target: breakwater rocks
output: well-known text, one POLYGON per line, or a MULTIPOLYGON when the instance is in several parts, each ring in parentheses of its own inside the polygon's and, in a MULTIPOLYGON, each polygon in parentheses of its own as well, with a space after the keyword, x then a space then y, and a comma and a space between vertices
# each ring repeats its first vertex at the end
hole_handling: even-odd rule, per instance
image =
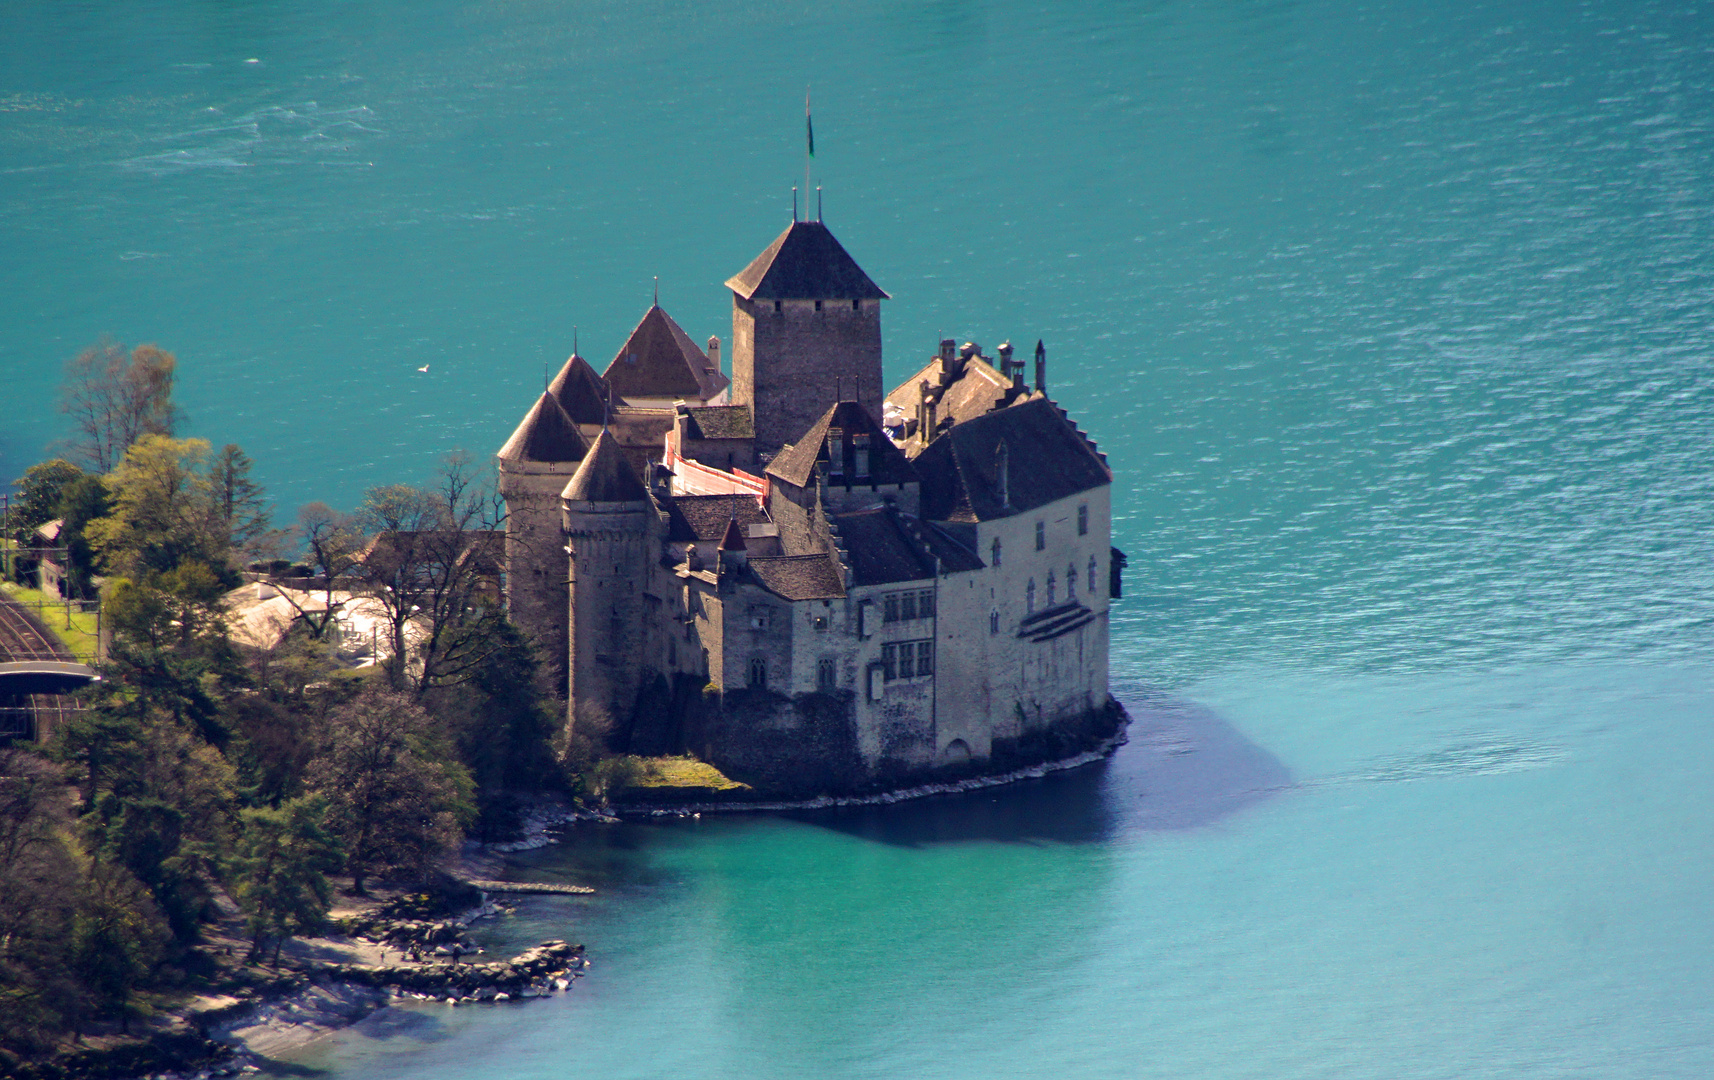
POLYGON ((587 967, 583 946, 555 940, 542 943, 510 960, 478 963, 448 962, 391 966, 345 965, 320 965, 311 978, 390 992, 392 996, 460 1002, 523 999, 542 996, 569 988, 572 979, 580 976, 587 967))

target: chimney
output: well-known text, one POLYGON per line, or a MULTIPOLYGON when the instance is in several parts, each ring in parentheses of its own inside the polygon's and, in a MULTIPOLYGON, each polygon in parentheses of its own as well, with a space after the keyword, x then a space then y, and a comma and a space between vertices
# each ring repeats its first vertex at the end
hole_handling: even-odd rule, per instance
POLYGON ((939 344, 939 352, 938 357, 943 365, 949 365, 953 360, 956 354, 957 344, 955 339, 942 339, 939 344))
POLYGON ((714 373, 722 373, 721 344, 719 336, 710 336, 707 342, 707 354, 714 373))
POLYGON ((1009 449, 1007 443, 1002 438, 996 449, 995 458, 996 482, 996 494, 1003 509, 1010 509, 1009 486, 1009 449))
POLYGON ((1004 341, 996 348, 1000 362, 999 372, 1009 380, 1012 376, 1012 361, 1013 347, 1009 341, 1004 341))
POLYGON ((828 457, 827 474, 831 477, 844 477, 844 442, 842 429, 830 426, 827 437, 828 457))
POLYGON ((1035 389, 1045 394, 1046 390, 1046 351, 1043 343, 1039 338, 1035 351, 1035 389))

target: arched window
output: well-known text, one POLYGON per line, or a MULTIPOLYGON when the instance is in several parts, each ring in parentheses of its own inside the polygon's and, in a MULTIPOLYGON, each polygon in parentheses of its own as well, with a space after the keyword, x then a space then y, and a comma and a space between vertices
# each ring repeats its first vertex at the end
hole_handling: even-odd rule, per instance
POLYGON ((1088 587, 1089 593, 1092 597, 1096 595, 1097 569, 1097 563, 1095 558, 1091 556, 1088 562, 1088 587))
POLYGON ((996 538, 992 541, 991 552, 991 566, 996 567, 1001 566, 1002 560, 1002 545, 1000 539, 996 538))
POLYGON ((1054 572, 1050 571, 1048 575, 1046 584, 1047 588, 1047 605, 1051 607, 1056 601, 1056 580, 1054 572))
POLYGON ((751 659, 749 667, 749 686, 761 689, 766 688, 767 678, 766 662, 763 658, 757 657, 751 659))
POLYGON ((831 693, 837 689, 837 675, 836 660, 829 658, 822 658, 818 664, 818 691, 825 693, 831 693))
POLYGON ((1000 617, 997 609, 991 610, 989 622, 991 635, 997 635, 999 628, 1000 617))
POLYGON ((1068 562, 1066 579, 1067 585, 1067 602, 1075 601, 1076 597, 1076 587, 1077 575, 1075 565, 1068 562))
POLYGON ((1036 593, 1036 583, 1032 577, 1028 582, 1026 589, 1026 613, 1033 613, 1036 593))

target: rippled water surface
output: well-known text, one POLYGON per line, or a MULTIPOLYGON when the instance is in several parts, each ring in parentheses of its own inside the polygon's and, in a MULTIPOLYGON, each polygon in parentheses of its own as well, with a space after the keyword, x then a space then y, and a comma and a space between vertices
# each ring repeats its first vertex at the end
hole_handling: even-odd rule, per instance
POLYGON ((0 473, 16 475, 63 429, 50 404, 62 361, 103 333, 175 349, 192 433, 243 444, 287 512, 313 498, 349 506, 367 485, 423 476, 447 448, 497 448, 573 339, 604 365, 660 284, 662 302, 694 337, 731 333, 723 282, 783 227, 802 164, 797 97, 812 82, 826 221, 885 289, 888 374, 901 379, 940 337, 1048 344, 1052 391, 1111 456, 1117 542, 1132 565, 1115 623, 1115 688, 1138 716, 1132 743, 1107 765, 1003 793, 889 810, 589 829, 519 860, 515 873, 596 883, 590 901, 535 900, 490 932, 496 945, 567 935, 587 942, 596 966, 570 997, 512 1008, 394 1010, 281 1066, 344 1077, 703 1076, 1703 1077, 1714 1071, 1710 691, 1713 603, 1714 21, 1694 5, 1636 2, 1446 5, 1235 2, 1032 6, 948 3, 707 6, 523 3, 6 4, 0 22, 0 473))

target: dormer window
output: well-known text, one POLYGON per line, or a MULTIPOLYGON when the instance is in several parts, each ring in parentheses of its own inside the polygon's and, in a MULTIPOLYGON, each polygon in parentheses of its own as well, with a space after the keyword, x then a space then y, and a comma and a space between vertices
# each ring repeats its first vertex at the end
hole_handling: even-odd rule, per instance
POLYGON ((821 312, 823 308, 823 301, 817 299, 814 303, 814 310, 817 312, 821 312))
POLYGON ((852 300, 852 310, 856 312, 861 310, 861 301, 856 299, 852 300))
POLYGON ((854 474, 856 479, 864 480, 869 478, 870 468, 870 436, 866 434, 855 434, 853 438, 854 462, 854 474))
POLYGON ((773 305, 775 314, 778 314, 782 312, 782 302, 779 300, 775 300, 773 305))
POLYGON ((828 472, 830 476, 842 476, 844 472, 844 442, 842 429, 830 428, 827 437, 828 455, 828 472))

